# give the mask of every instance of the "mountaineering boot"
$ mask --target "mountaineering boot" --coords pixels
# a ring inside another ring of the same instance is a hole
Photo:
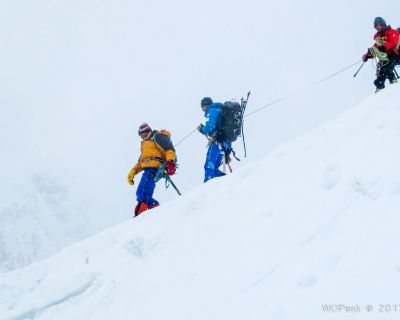
[[[134,217],[136,217],[145,211],[146,211],[150,209],[147,203],[143,202],[139,202],[136,206],[134,212]]]
[[[139,214],[139,210],[142,203],[140,202],[139,201],[135,207],[134,212],[134,217],[137,217]]]
[[[149,210],[152,209],[156,208],[160,206],[160,204],[156,203],[158,204],[154,204],[149,206]]]

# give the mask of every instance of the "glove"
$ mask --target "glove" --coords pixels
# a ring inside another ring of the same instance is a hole
[[[176,166],[174,161],[168,161],[167,164],[167,171],[168,175],[170,175],[171,176],[175,174],[176,170]]]
[[[370,49],[368,49],[367,53],[366,53],[362,56],[362,60],[363,62],[367,62],[368,60],[369,59],[373,57],[371,53]]]
[[[130,185],[134,185],[134,178],[136,174],[136,171],[133,169],[132,168],[128,175],[128,182]]]
[[[197,130],[201,133],[202,133],[201,130],[203,128],[203,124],[200,124],[197,128]]]

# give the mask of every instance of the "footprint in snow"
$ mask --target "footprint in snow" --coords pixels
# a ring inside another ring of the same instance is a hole
[[[384,122],[380,122],[376,127],[376,129],[381,130],[386,127],[387,123],[386,121],[382,121]]]
[[[313,274],[307,274],[309,275],[304,275],[299,279],[298,280],[298,284],[303,287],[311,287],[315,285],[318,281],[316,276]]]
[[[139,238],[132,239],[127,242],[124,247],[130,254],[137,258],[143,258],[144,256],[144,239],[141,237],[137,237]]]
[[[361,194],[375,201],[376,200],[381,196],[384,190],[384,186],[379,180],[375,180],[365,181],[356,177],[355,178],[353,182],[354,189]]]
[[[325,169],[325,170],[322,181],[322,188],[326,190],[331,190],[337,186],[338,186],[341,180],[341,176],[340,171],[337,165],[335,164],[328,164]]]

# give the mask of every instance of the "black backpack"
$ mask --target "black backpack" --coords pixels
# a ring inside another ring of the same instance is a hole
[[[221,124],[222,122],[221,128],[219,131],[219,141],[228,141],[233,142],[237,140],[239,136],[241,136],[242,131],[243,115],[243,110],[241,106],[238,102],[230,101],[224,103],[222,110],[222,119]]]

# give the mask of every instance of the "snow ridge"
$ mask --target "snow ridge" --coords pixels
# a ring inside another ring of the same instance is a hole
[[[228,319],[248,319],[251,309],[251,319],[302,319],[319,320],[326,315],[321,307],[326,304],[343,303],[350,305],[399,304],[394,300],[400,284],[400,253],[393,248],[400,240],[400,153],[398,147],[400,136],[400,119],[399,86],[394,86],[370,98],[341,116],[282,146],[261,159],[248,164],[227,177],[213,180],[174,201],[65,249],[57,255],[17,271],[0,274],[0,318],[10,320],[32,317],[38,320],[96,319],[101,320],[130,318],[156,320],[165,318],[181,320]],[[378,314],[360,313],[350,315],[352,319],[375,319]],[[397,319],[398,313],[385,314],[386,319]]]

